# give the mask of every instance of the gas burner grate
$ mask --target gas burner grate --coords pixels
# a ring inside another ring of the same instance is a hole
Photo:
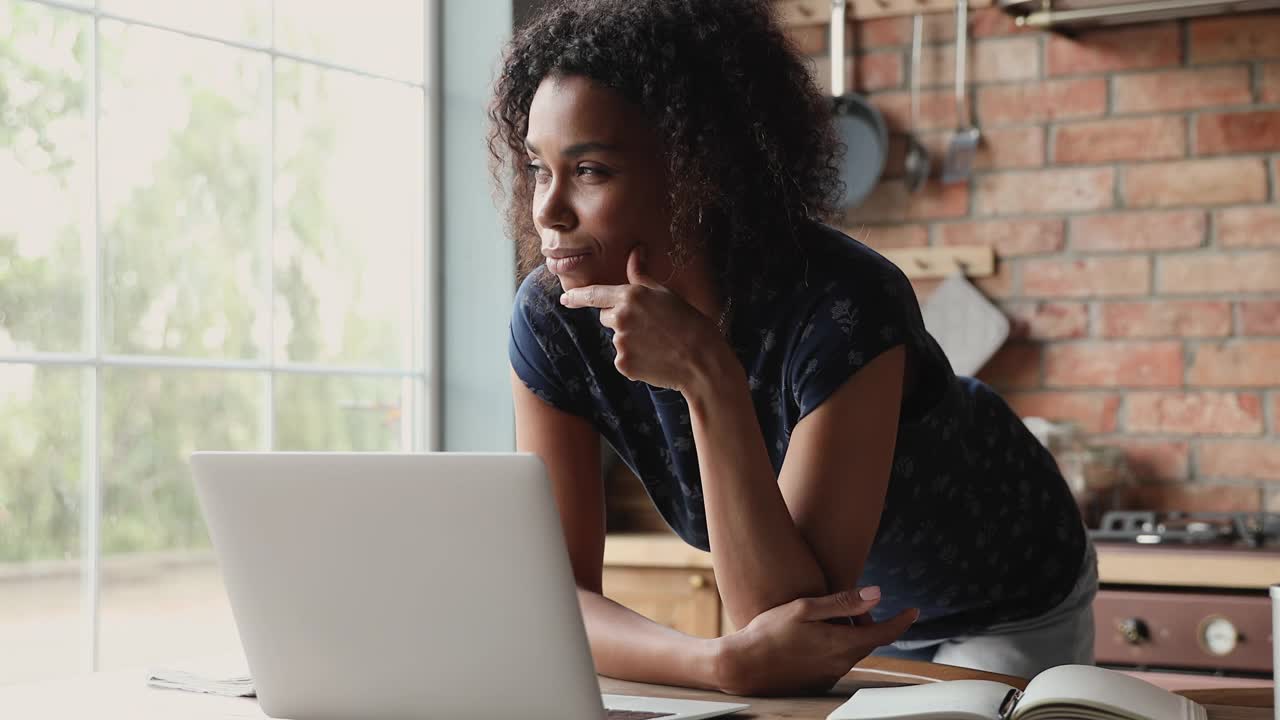
[[[1280,544],[1280,513],[1205,512],[1111,511],[1104,514],[1098,529],[1090,530],[1089,534],[1095,540],[1136,542],[1142,544],[1179,544],[1242,545],[1253,547]]]

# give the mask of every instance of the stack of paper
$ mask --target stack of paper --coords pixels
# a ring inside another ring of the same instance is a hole
[[[181,690],[233,697],[256,697],[256,691],[251,677],[244,675],[219,678],[205,677],[184,671],[168,669],[158,669],[151,672],[148,678],[148,684],[155,687]]]

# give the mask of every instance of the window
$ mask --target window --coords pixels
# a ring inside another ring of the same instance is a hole
[[[145,665],[238,651],[238,642],[189,477],[186,457],[196,449],[428,450],[426,178],[429,94],[425,76],[426,0],[315,3],[308,0],[0,0],[0,648],[0,685],[75,671]]]

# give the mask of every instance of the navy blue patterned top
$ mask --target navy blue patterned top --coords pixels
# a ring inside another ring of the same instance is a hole
[[[893,466],[882,516],[859,585],[881,585],[884,597],[873,615],[879,620],[908,607],[919,607],[922,615],[904,639],[935,639],[968,633],[996,623],[1034,617],[1061,603],[1072,587],[1084,556],[1085,534],[1075,503],[1053,459],[997,394],[977,380],[955,375],[941,349],[925,329],[913,288],[897,267],[867,247],[830,228],[811,223],[801,229],[798,240],[806,261],[800,277],[782,273],[756,284],[751,298],[735,298],[728,339],[746,371],[757,416],[775,473],[781,469],[793,428],[857,371],[889,348],[905,344],[913,381],[902,408]],[[709,551],[705,511],[688,407],[680,393],[625,379],[613,365],[612,331],[599,324],[597,309],[567,309],[558,303],[560,288],[543,266],[526,278],[516,295],[508,354],[516,374],[538,397],[556,407],[589,420],[640,479],[665,521],[689,544]]]

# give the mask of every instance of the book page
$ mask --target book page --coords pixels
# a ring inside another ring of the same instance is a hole
[[[1192,701],[1125,674],[1092,666],[1076,665],[1062,665],[1042,672],[1030,682],[1014,714],[1014,720],[1034,720],[1041,717],[1099,717],[1098,711],[1102,711],[1102,717],[1113,717],[1119,720],[1205,720],[1205,709]],[[1063,712],[1064,705],[1094,710],[1077,713]]]
[[[979,680],[957,680],[920,685],[889,688],[870,688],[858,690],[850,699],[828,715],[828,720],[993,720],[997,716],[999,707],[1006,695],[1015,688],[1002,683]]]

